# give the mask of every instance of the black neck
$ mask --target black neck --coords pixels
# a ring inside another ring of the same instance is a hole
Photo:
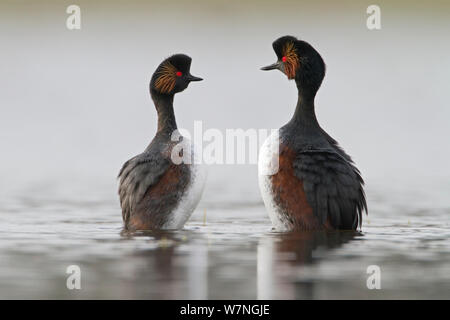
[[[177,126],[174,113],[173,104],[174,95],[164,95],[153,92],[151,95],[154,102],[158,115],[158,133],[163,132],[171,134],[175,130],[177,129]]]
[[[315,108],[314,101],[316,92],[311,90],[307,90],[303,89],[298,85],[298,100],[295,112],[290,122],[291,124],[304,126],[307,127],[315,126],[319,126],[315,113]]]

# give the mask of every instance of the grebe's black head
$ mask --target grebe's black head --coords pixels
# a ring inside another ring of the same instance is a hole
[[[157,68],[152,77],[150,84],[150,92],[164,95],[174,95],[174,94],[182,91],[187,88],[190,82],[204,80],[201,78],[191,75],[190,68],[192,59],[188,56],[183,54],[175,54],[164,60]]]
[[[261,68],[263,70],[270,70],[277,69],[284,73],[290,79],[295,79],[299,90],[310,90],[315,93],[319,88],[325,75],[325,64],[319,53],[308,43],[291,36],[283,36],[273,42],[273,48],[278,58],[277,62],[271,65]]]

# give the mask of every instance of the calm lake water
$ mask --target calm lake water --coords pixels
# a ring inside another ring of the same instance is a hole
[[[199,207],[184,229],[176,232],[159,232],[123,234],[121,224],[121,216],[114,185],[105,186],[103,193],[79,196],[82,192],[65,188],[63,184],[28,188],[29,192],[20,196],[11,195],[0,201],[0,298],[89,299],[99,298],[174,299],[338,299],[450,298],[450,243],[449,208],[445,190],[450,190],[448,185],[435,183],[435,189],[423,185],[423,190],[391,187],[390,191],[380,185],[371,185],[368,189],[370,212],[364,223],[362,233],[347,232],[287,234],[274,233],[256,188],[236,188],[211,182]],[[66,285],[66,267],[77,264],[81,269],[81,290],[67,290]],[[368,265],[378,265],[381,269],[381,290],[367,290]]]

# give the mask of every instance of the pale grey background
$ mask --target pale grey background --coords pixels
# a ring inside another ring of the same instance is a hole
[[[293,82],[289,82],[279,73],[262,73],[259,68],[275,59],[270,43],[280,35],[291,34],[310,42],[323,56],[328,68],[325,80],[317,98],[317,113],[321,124],[353,156],[368,182],[380,180],[389,185],[399,179],[424,180],[447,179],[450,175],[449,126],[449,80],[450,62],[448,34],[450,23],[450,4],[444,1],[431,4],[424,2],[378,2],[382,11],[382,31],[369,31],[366,27],[366,8],[372,1],[320,2],[313,4],[296,1],[184,1],[180,2],[152,1],[97,2],[79,1],[2,1],[0,5],[0,37],[2,44],[0,55],[0,146],[2,153],[0,188],[2,192],[29,185],[69,179],[74,183],[95,180],[113,186],[116,173],[126,159],[143,150],[155,132],[156,114],[148,93],[148,82],[152,73],[161,60],[172,53],[185,52],[193,57],[192,72],[205,78],[205,82],[192,84],[188,90],[176,97],[176,115],[180,127],[192,129],[194,120],[203,120],[205,128],[278,128],[290,118],[296,102],[296,90]],[[256,166],[211,169],[213,179],[244,179],[252,189],[256,180]],[[80,5],[82,12],[82,31],[66,30],[66,7],[73,3]]]

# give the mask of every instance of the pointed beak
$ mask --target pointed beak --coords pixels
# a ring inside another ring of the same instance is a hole
[[[189,74],[187,78],[187,80],[191,82],[194,81],[202,81],[203,79],[199,77],[194,76],[190,74]]]
[[[272,64],[261,68],[261,70],[265,71],[272,70],[276,69],[281,70],[281,63],[279,62],[277,62]]]

